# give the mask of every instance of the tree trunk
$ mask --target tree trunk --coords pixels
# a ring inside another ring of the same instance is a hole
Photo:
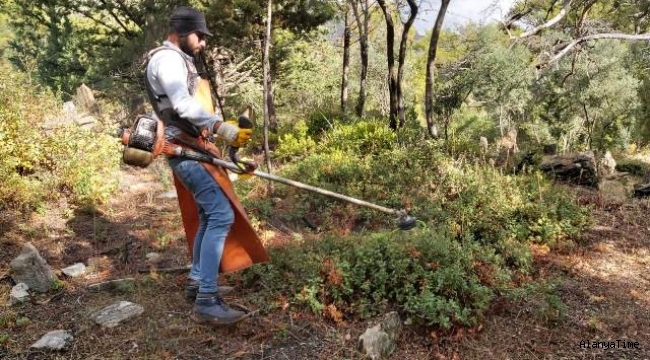
[[[278,124],[277,121],[277,116],[275,104],[274,100],[275,98],[275,86],[273,80],[272,71],[270,71],[268,81],[269,86],[269,90],[267,98],[268,105],[269,119],[269,130],[274,133],[277,133]]]
[[[389,123],[390,127],[394,132],[397,128],[397,110],[398,106],[397,87],[397,75],[395,65],[394,45],[395,33],[391,10],[387,6],[385,0],[377,0],[378,3],[384,15],[386,23],[386,39],[387,49],[388,75],[389,101]]]
[[[148,49],[152,48],[160,41],[161,33],[161,28],[166,27],[167,24],[163,24],[161,21],[157,21],[156,14],[153,10],[155,7],[155,0],[145,0],[144,5],[145,9],[150,10],[146,12],[145,18],[144,31],[144,46]]]
[[[425,104],[426,118],[429,135],[435,138],[438,138],[438,131],[437,126],[434,122],[433,105],[434,64],[436,56],[438,42],[443,22],[450,0],[443,0],[435,22],[431,37],[429,50],[428,54],[426,75],[425,98]]]
[[[350,52],[351,32],[349,20],[349,11],[346,9],[344,21],[345,21],[344,37],[343,42],[343,59],[342,70],[341,93],[341,112],[344,116],[347,110],[348,92],[349,73],[350,63]]]
[[[357,103],[355,107],[356,115],[363,118],[365,111],[365,105],[367,93],[366,86],[367,88],[368,60],[368,39],[369,19],[370,17],[368,0],[361,0],[358,4],[359,4],[363,13],[363,20],[362,20],[356,3],[351,4],[356,19],[359,36],[360,49],[361,67],[359,95]]]
[[[268,0],[267,11],[267,24],[263,44],[263,73],[264,79],[263,83],[264,103],[264,126],[263,130],[264,142],[264,148],[266,169],[269,174],[272,170],[271,165],[269,145],[269,133],[271,114],[273,103],[273,97],[270,66],[270,51],[272,19],[272,0]]]
[[[406,57],[406,51],[409,31],[413,24],[418,12],[418,6],[415,0],[407,0],[410,10],[409,18],[405,24],[402,32],[398,57],[397,92],[398,109],[399,127],[403,127],[405,124],[405,105],[403,87],[402,89],[403,82],[404,68]]]

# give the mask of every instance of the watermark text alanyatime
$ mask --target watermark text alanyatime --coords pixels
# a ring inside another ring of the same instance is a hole
[[[581,340],[579,345],[581,349],[607,349],[605,350],[614,349],[640,349],[640,344],[636,340],[635,342],[624,340],[602,341]]]

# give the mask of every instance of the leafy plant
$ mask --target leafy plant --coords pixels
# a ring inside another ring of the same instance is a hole
[[[68,195],[73,202],[83,206],[90,206],[106,201],[117,186],[118,178],[116,174],[119,163],[119,145],[111,135],[83,130],[75,125],[55,126],[52,130],[44,131],[42,124],[61,114],[51,110],[60,107],[59,102],[55,96],[32,83],[28,77],[5,66],[0,64],[0,75],[5,81],[4,86],[0,87],[0,116],[3,120],[0,124],[0,157],[4,158],[0,165],[0,198],[2,205],[35,209],[39,207],[42,202],[55,199],[62,194]]]

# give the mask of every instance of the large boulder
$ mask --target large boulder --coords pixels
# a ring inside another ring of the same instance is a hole
[[[587,152],[562,156],[548,156],[543,159],[540,165],[540,169],[549,175],[559,180],[578,185],[593,187],[598,187],[600,180],[598,175],[595,157],[592,151]]]
[[[48,264],[41,256],[37,249],[30,243],[24,245],[21,254],[10,262],[13,280],[17,283],[25,283],[31,289],[41,292],[48,292],[57,279],[57,278]]]

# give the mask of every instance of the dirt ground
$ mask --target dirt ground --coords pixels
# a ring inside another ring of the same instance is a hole
[[[145,170],[125,170],[119,196],[95,212],[70,211],[64,202],[26,218],[8,212],[0,213],[0,304],[8,300],[12,284],[8,264],[19,252],[25,242],[31,241],[55,270],[81,261],[90,267],[85,277],[73,279],[61,275],[62,287],[48,294],[35,296],[31,302],[18,306],[0,306],[0,359],[360,359],[364,357],[356,350],[357,339],[371,322],[349,322],[338,325],[279,304],[285,301],[270,294],[255,293],[239,287],[236,274],[222,280],[237,289],[229,300],[257,311],[257,315],[232,328],[216,329],[197,325],[190,320],[191,305],[181,296],[186,272],[152,272],[145,255],[152,251],[163,255],[158,268],[182,268],[188,263],[176,200],[157,198],[171,189],[168,174],[156,167]],[[535,249],[535,279],[548,279],[557,284],[562,315],[550,322],[543,303],[531,301],[515,303],[496,300],[480,325],[472,329],[463,328],[445,332],[429,329],[406,327],[399,340],[393,359],[650,359],[650,202],[646,200],[611,201],[596,192],[582,189],[578,197],[593,209],[594,224],[575,248],[552,253],[543,248]],[[146,308],[143,315],[113,329],[101,329],[90,320],[90,314],[119,300],[135,302]],[[71,346],[62,353],[46,353],[28,349],[47,331],[68,329],[75,338]],[[135,285],[118,291],[89,292],[87,285],[108,279],[135,278]],[[618,340],[638,343],[638,348],[581,348],[580,342],[614,342]],[[262,231],[267,246],[274,246],[273,233]]]

